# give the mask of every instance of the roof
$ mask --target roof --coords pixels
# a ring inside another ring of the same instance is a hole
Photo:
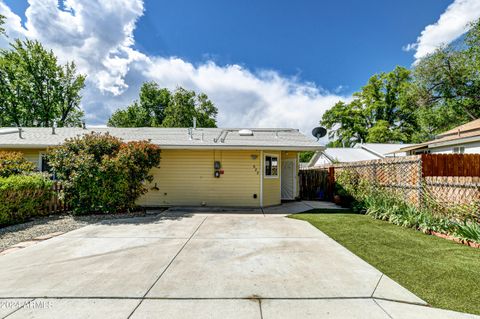
[[[384,143],[360,143],[362,144],[357,144],[356,143],[355,148],[361,148],[371,152],[382,157],[386,156],[392,152],[396,151],[400,148],[410,147],[415,145],[417,144],[398,144],[388,143],[390,144]]]
[[[424,143],[416,144],[409,146],[398,149],[394,151],[390,152],[390,154],[394,154],[406,152],[413,150],[420,149],[428,146],[428,142],[426,142]]]
[[[480,131],[480,118],[476,120],[472,121],[454,128],[450,130],[437,135],[437,138],[446,137],[444,136],[451,135],[459,135],[457,134],[463,135],[460,133],[476,130]]]
[[[433,148],[448,145],[452,145],[461,144],[479,141],[480,139],[480,119],[478,119],[454,128],[450,130],[437,135],[436,139],[426,142],[414,145],[410,147],[405,147],[391,153],[396,153],[403,152],[425,148]]]
[[[326,149],[316,154],[309,164],[310,167],[315,166],[322,166],[326,164],[354,162],[359,161],[380,159],[381,157],[377,156],[366,150],[359,148],[326,148]]]
[[[189,134],[189,129],[185,128],[96,128],[89,129],[75,128],[55,128],[55,134],[52,134],[52,128],[27,127],[22,129],[22,138],[19,137],[18,128],[0,128],[0,148],[44,148],[61,144],[65,139],[83,135],[91,132],[108,133],[125,141],[149,140],[163,148],[192,149],[260,149],[283,150],[320,150],[324,148],[313,139],[306,136],[295,129],[250,129],[253,133],[252,137],[238,134],[240,129],[204,128],[192,129],[192,135]]]

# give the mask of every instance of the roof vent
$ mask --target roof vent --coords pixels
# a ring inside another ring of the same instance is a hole
[[[240,131],[238,132],[240,136],[253,136],[253,131],[248,129],[240,129],[242,130],[238,130]]]

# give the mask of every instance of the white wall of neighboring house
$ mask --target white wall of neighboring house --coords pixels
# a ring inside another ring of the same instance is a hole
[[[318,159],[314,164],[314,166],[322,166],[328,164],[332,164],[332,161],[325,156],[326,155],[320,154],[322,155],[319,155]]]
[[[453,154],[454,152],[454,148],[459,147],[464,147],[464,153],[467,154],[480,154],[480,142],[473,142],[475,143],[458,144],[447,146],[440,147],[430,148],[430,153],[433,154]]]

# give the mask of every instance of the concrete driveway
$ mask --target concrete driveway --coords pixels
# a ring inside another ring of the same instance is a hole
[[[468,315],[430,308],[420,299],[306,222],[287,218],[281,215],[245,214],[201,214],[174,212],[150,219],[135,219],[91,225],[21,250],[0,257],[0,317],[12,318],[264,318],[474,318]]]

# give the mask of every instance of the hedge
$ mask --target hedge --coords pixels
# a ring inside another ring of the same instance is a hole
[[[54,183],[39,173],[28,175],[12,175],[8,177],[0,177],[0,226],[10,225],[28,220],[29,218],[45,214],[46,202],[52,198],[53,192],[52,187]]]

